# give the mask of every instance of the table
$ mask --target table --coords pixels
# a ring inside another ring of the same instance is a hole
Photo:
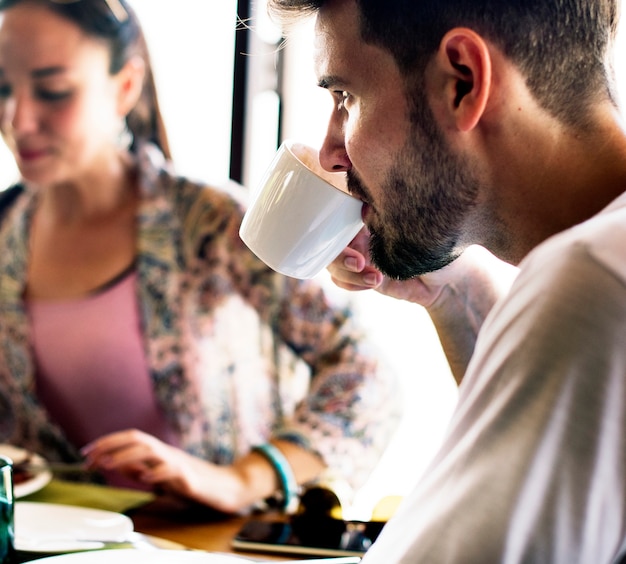
[[[134,523],[136,531],[178,543],[192,549],[199,549],[208,551],[239,554],[244,557],[257,558],[270,561],[286,561],[294,558],[277,555],[263,554],[236,551],[231,548],[231,541],[248,517],[244,516],[230,516],[218,513],[206,507],[187,504],[170,498],[158,498],[152,502],[128,513]],[[282,515],[275,513],[267,513],[260,517],[270,519],[280,519]]]
[[[204,506],[169,496],[156,496],[151,493],[124,489],[89,483],[78,483],[54,479],[41,490],[20,499],[26,501],[75,505],[124,513],[132,519],[137,532],[176,543],[173,547],[166,544],[163,548],[186,548],[235,554],[252,559],[261,559],[265,561],[285,561],[293,558],[279,555],[246,553],[234,551],[230,545],[232,539],[248,517],[227,515]],[[25,562],[42,557],[42,555],[26,553],[18,553],[18,563]],[[280,513],[266,513],[261,518],[274,519],[281,518]]]
[[[252,516],[235,516],[220,514],[204,506],[192,506],[180,500],[161,498],[129,514],[135,525],[135,530],[152,537],[174,542],[189,548],[221,553],[236,554],[243,557],[264,562],[273,561],[315,560],[323,557],[292,554],[255,553],[250,551],[235,550],[231,546],[231,541],[248,518],[252,517],[256,520],[275,522],[289,520],[288,516],[276,511],[256,513]],[[371,538],[372,530],[367,531],[370,526],[377,530],[382,524],[372,523],[365,525],[355,522],[350,538],[355,541]],[[325,530],[327,535],[334,530],[336,534],[340,534],[342,539],[346,531],[344,523],[341,521],[341,531],[337,530],[338,522],[323,524],[314,516],[315,525],[319,525],[318,530]],[[307,530],[309,523],[303,524]],[[354,561],[354,556],[349,559]]]
[[[88,483],[76,483],[53,479],[48,485],[34,493],[20,499],[26,501],[75,505],[124,513],[133,520],[135,532],[147,535],[146,539],[160,548],[202,550],[211,552],[236,554],[242,557],[265,562],[274,561],[278,562],[307,558],[288,555],[235,551],[231,546],[232,539],[249,517],[245,515],[237,516],[223,514],[203,505],[173,497]],[[272,520],[289,518],[276,510],[259,514],[255,513],[254,518]],[[30,561],[43,555],[23,552],[19,553],[16,564]]]

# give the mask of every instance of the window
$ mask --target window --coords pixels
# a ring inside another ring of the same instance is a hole
[[[206,1],[201,0],[128,0],[142,22],[151,54],[161,106],[171,142],[173,155],[180,172],[191,177],[218,182],[225,181],[229,175],[233,61],[237,0]],[[0,143],[0,186],[4,187],[19,177],[12,157],[4,145]]]

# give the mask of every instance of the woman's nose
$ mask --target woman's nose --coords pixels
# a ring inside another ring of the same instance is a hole
[[[35,105],[31,99],[27,96],[13,96],[5,101],[2,113],[2,123],[3,131],[12,130],[13,132],[21,134],[31,132],[37,128],[37,115]]]

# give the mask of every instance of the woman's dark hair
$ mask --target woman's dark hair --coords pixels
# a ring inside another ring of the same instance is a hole
[[[138,55],[144,60],[146,69],[143,87],[139,101],[126,117],[127,126],[133,137],[131,151],[135,151],[139,141],[150,141],[161,149],[167,159],[171,159],[171,154],[165,126],[160,110],[152,67],[145,37],[137,16],[125,0],[115,0],[115,5],[120,5],[125,12],[126,18],[114,13],[106,0],[81,0],[69,2],[46,0],[0,0],[0,11],[27,1],[43,4],[52,11],[73,22],[87,35],[103,40],[108,44],[110,52],[110,74],[118,73],[132,56]]]

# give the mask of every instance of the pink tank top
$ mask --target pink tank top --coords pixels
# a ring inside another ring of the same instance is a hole
[[[133,271],[115,283],[85,298],[55,301],[37,300],[27,302],[36,366],[36,383],[37,395],[54,421],[62,427],[71,441],[79,447],[107,433],[132,428],[136,428],[151,434],[170,444],[178,445],[177,435],[168,425],[162,411],[156,402],[146,362],[136,294],[137,271]]]

